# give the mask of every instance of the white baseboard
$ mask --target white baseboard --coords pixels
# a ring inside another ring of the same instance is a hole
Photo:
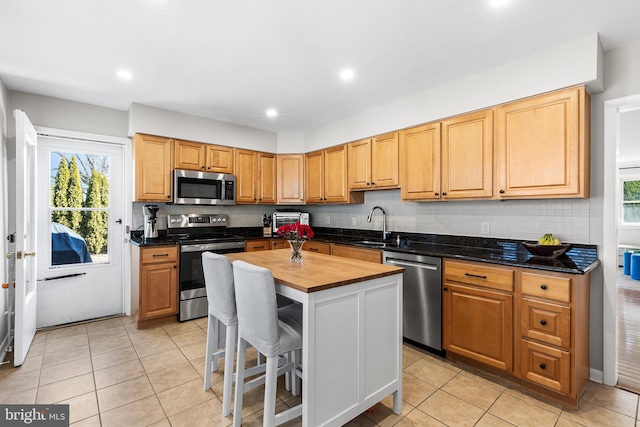
[[[590,381],[596,382],[597,383],[602,384],[604,379],[603,371],[602,370],[598,370],[591,368],[590,371]]]

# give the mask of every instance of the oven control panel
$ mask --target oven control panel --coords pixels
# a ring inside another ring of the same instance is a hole
[[[221,214],[173,214],[167,216],[167,228],[184,228],[207,227],[222,227],[227,226],[228,220],[227,215]]]

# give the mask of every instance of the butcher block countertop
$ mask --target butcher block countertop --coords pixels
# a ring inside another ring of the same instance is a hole
[[[224,254],[230,261],[241,260],[252,264],[270,269],[276,282],[283,284],[303,292],[309,293],[396,274],[403,273],[405,269],[398,267],[356,260],[306,251],[303,254],[303,264],[297,264],[289,263],[290,249],[273,250]]]

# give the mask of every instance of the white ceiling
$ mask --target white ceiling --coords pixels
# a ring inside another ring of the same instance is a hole
[[[563,44],[598,32],[605,50],[640,39],[640,0],[513,0],[501,8],[490,8],[490,0],[204,0],[0,0],[0,77],[9,89],[126,110],[133,102],[279,132],[299,132],[311,130],[380,106]],[[337,74],[347,66],[353,69],[356,77],[350,82],[341,81]],[[128,82],[115,77],[117,69],[129,69],[134,77]],[[277,118],[265,117],[267,107],[279,110]]]

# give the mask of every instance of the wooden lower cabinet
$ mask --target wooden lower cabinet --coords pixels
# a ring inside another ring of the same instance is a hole
[[[313,241],[308,241],[303,245],[302,249],[308,251],[312,252],[325,254],[330,255],[331,253],[331,247],[330,243]]]
[[[245,252],[259,251],[266,250],[271,250],[271,239],[266,238],[264,239],[254,239],[245,241]]]
[[[360,248],[348,245],[331,244],[331,255],[339,256],[354,259],[370,262],[378,263],[382,263],[382,250],[372,249]]]
[[[443,346],[449,359],[460,358],[489,367],[494,371],[518,379],[523,386],[568,406],[577,407],[589,378],[589,314],[590,274],[570,274],[445,259],[443,273]]]
[[[132,246],[132,309],[134,318],[137,322],[137,326],[141,328],[170,319],[174,321],[178,311],[178,265],[179,249],[178,245],[168,246],[142,247]]]
[[[442,298],[443,306],[443,349],[507,372],[513,372],[513,270],[482,266],[477,264],[457,262],[445,260],[444,279]]]

